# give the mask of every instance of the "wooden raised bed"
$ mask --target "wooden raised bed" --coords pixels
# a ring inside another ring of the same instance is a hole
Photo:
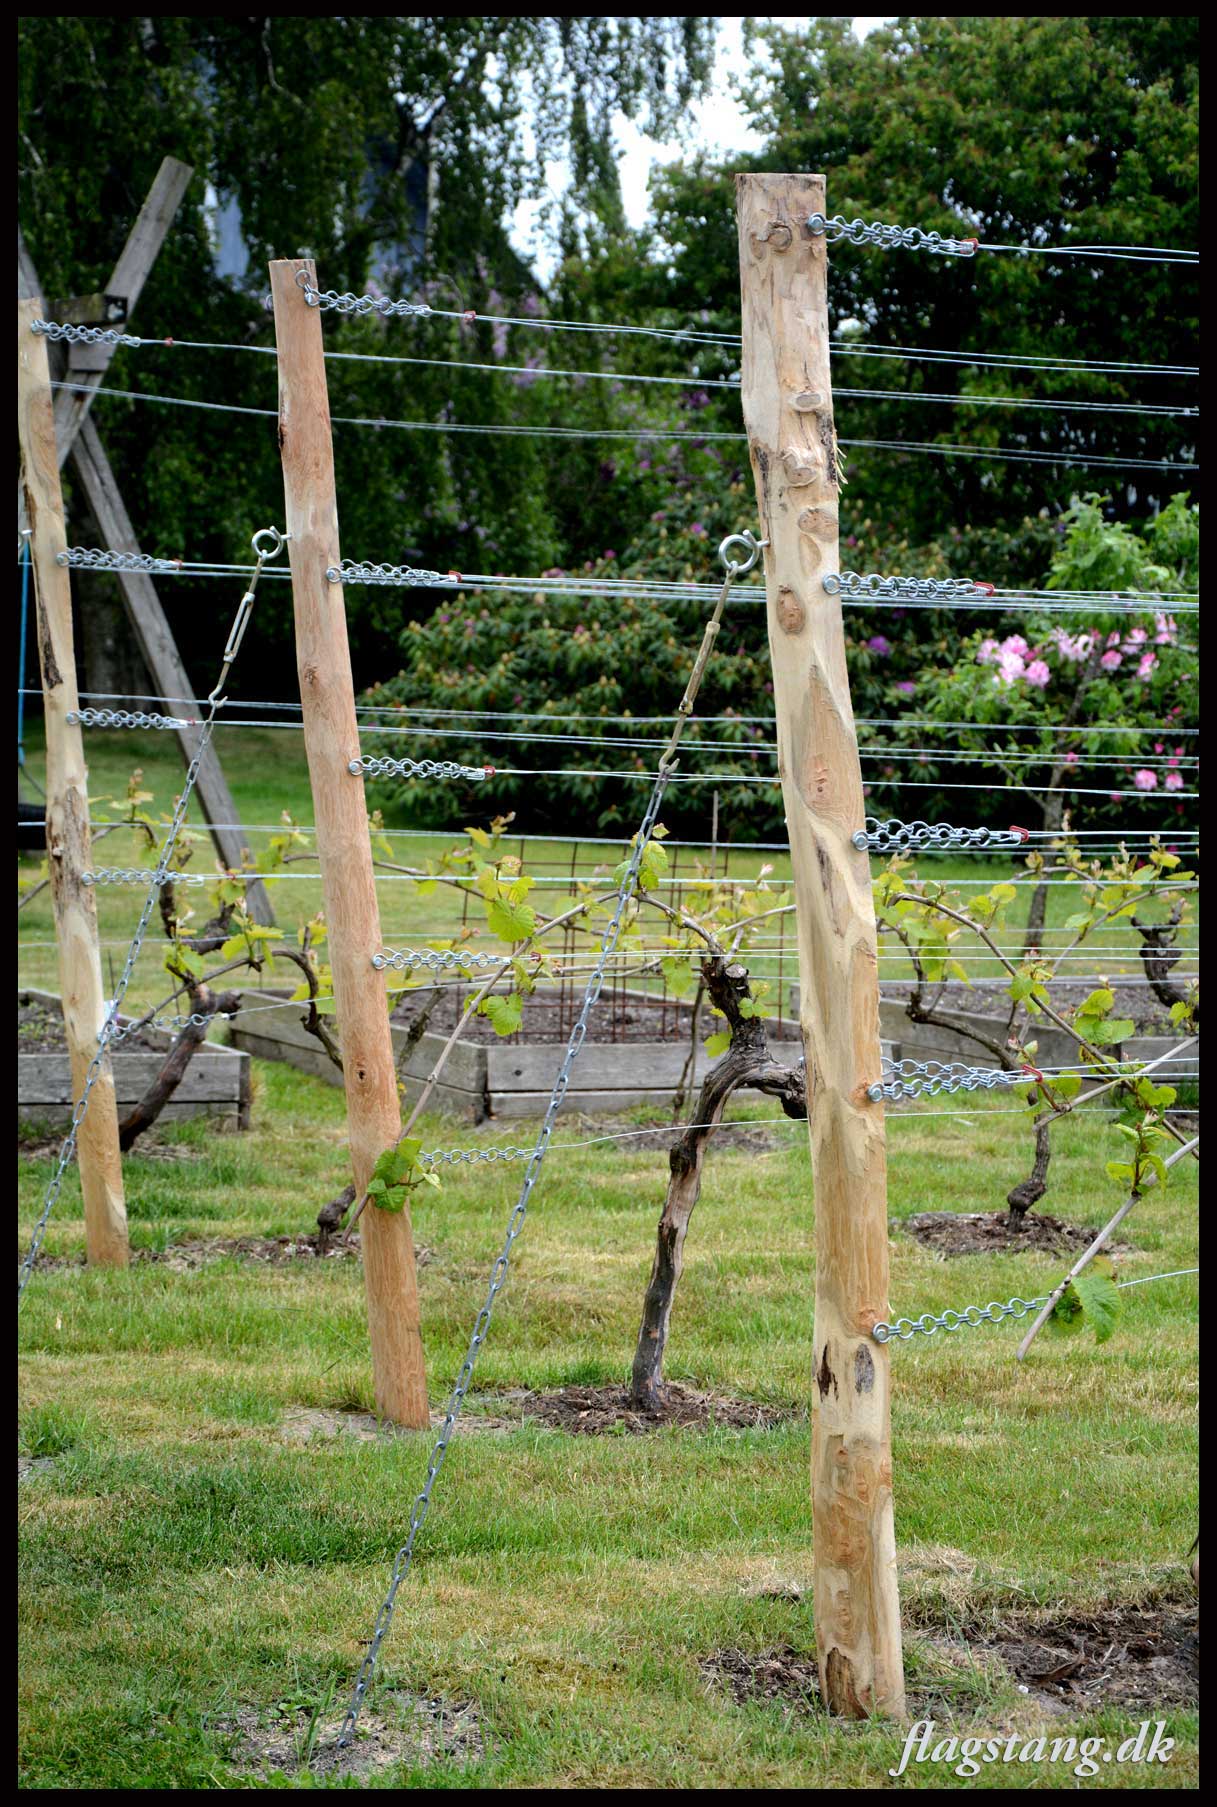
[[[476,1123],[487,1119],[538,1116],[544,1112],[565,1051],[566,1034],[557,1042],[463,1040],[455,1045],[433,1096],[436,1108],[455,1112]],[[689,1052],[688,1039],[662,1041],[586,1042],[574,1066],[562,1109],[605,1113],[625,1109],[639,1102],[670,1103],[676,1094]],[[231,1020],[233,1045],[263,1058],[281,1060],[337,1086],[342,1077],[302,1022],[303,1006],[298,1009],[259,1009],[284,993],[245,991],[243,1010]],[[446,1042],[445,1034],[423,1033],[401,1074],[419,1084],[427,1078]],[[769,1043],[774,1060],[793,1065],[803,1054],[800,1042],[774,1040]],[[408,1040],[408,1028],[395,1022],[391,1030],[399,1060]],[[699,1044],[694,1083],[699,1084],[712,1062]],[[700,1034],[709,1033],[714,1020],[706,1017]]]
[[[250,1055],[208,1040],[198,1048],[180,1085],[158,1119],[161,1123],[204,1115],[228,1130],[250,1128],[251,1070]],[[20,1052],[18,1056],[18,1121],[44,1123],[54,1128],[69,1122],[73,1103],[68,1052]],[[120,1120],[134,1107],[160,1070],[164,1051],[174,1038],[166,1032],[142,1030],[139,1046],[114,1048],[111,1057]],[[18,990],[18,1004],[40,1004],[59,1012],[62,1005],[57,995],[36,990]],[[131,1020],[120,1016],[120,1024]]]
[[[937,1024],[915,1023],[908,1016],[903,1001],[887,998],[879,1006],[883,1054],[894,1060],[907,1059],[988,1067],[995,1063],[984,1047],[958,1031]],[[1158,1025],[1149,1026],[1106,1052],[1121,1060],[1147,1064],[1168,1053],[1185,1038],[1182,1034],[1165,1034]],[[1046,1021],[1036,1026],[1037,1064],[1043,1068],[1079,1066],[1080,1062],[1075,1040]],[[978,1010],[968,1010],[953,1006],[943,1012],[956,1022],[965,1022],[1000,1043],[1004,1039],[1006,1018]],[[1170,1061],[1170,1083],[1199,1077],[1199,1046]],[[791,995],[791,1009],[797,1016],[800,988],[794,986]],[[1089,983],[1075,988],[1080,996],[1092,988]]]

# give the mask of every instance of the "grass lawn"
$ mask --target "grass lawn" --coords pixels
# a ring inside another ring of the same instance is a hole
[[[279,1267],[229,1258],[191,1273],[143,1263],[122,1275],[63,1265],[35,1273],[23,1312],[19,1435],[28,1454],[54,1458],[21,1483],[22,1755],[26,1785],[45,1787],[239,1786],[229,1719],[240,1706],[275,1720],[348,1685],[426,1462],[421,1436],[289,1442],[292,1410],[370,1406],[360,1272],[353,1261]],[[675,1315],[668,1377],[787,1408],[777,1429],[572,1438],[537,1426],[457,1437],[382,1659],[382,1686],[478,1703],[492,1747],[480,1762],[427,1769],[431,1785],[882,1786],[902,1744],[898,1734],[706,1690],[698,1661],[723,1648],[811,1650],[808,1431],[812,1223],[803,1132],[774,1126],[772,1150],[712,1154]],[[896,1500],[911,1690],[941,1724],[990,1733],[1037,1724],[1037,1711],[977,1645],[1013,1613],[1188,1600],[1184,1558],[1195,1528],[1197,1282],[1186,1279],[1125,1291],[1123,1320],[1110,1343],[1046,1337],[1020,1368],[1014,1324],[894,1348]],[[666,1163],[645,1140],[563,1153],[558,1138],[475,1380],[475,1409],[494,1409],[498,1389],[618,1380],[628,1371]],[[219,1139],[192,1123],[126,1165],[135,1244],[301,1230],[345,1178],[341,1094],[287,1068],[259,1066],[253,1132]],[[440,1404],[459,1363],[520,1170],[457,1170],[417,1208],[416,1234],[435,1255],[419,1276],[433,1403]],[[991,1205],[1026,1162],[1016,1120],[989,1103],[967,1116],[906,1118],[891,1128],[893,1220],[923,1208]],[[1046,1255],[939,1260],[893,1229],[893,1308],[907,1313],[1046,1290],[1060,1264]],[[1131,1221],[1127,1277],[1195,1265],[1195,1182],[1179,1170],[1166,1194],[1149,1194]],[[1111,1134],[1096,1121],[1062,1125],[1051,1207],[1091,1223],[1112,1203],[1101,1162]],[[1180,1748],[1164,1770],[1100,1772],[1095,1784],[1195,1786],[1195,1717],[1165,1712]],[[1066,1766],[984,1770],[979,1786],[1076,1786]],[[51,1256],[81,1250],[73,1182],[47,1239]],[[50,1163],[22,1160],[20,1237],[28,1236]],[[1083,1730],[1123,1736],[1131,1718],[1110,1709],[1082,1720]],[[902,1786],[955,1784],[938,1768],[906,1774]],[[477,1133],[434,1121],[428,1135],[450,1141]],[[367,1786],[423,1780],[400,1766]]]
[[[19,1449],[35,1463],[20,1488],[20,1752],[24,1785],[38,1788],[239,1787],[276,1781],[243,1768],[235,1715],[299,1736],[309,1708],[349,1687],[425,1470],[429,1440],[416,1434],[292,1439],[301,1408],[343,1414],[371,1406],[361,1275],[354,1260],[274,1265],[232,1256],[192,1270],[148,1260],[119,1275],[56,1261],[34,1272],[20,1323]],[[813,1705],[746,1700],[706,1681],[701,1662],[723,1651],[813,1650],[808,1463],[813,1221],[805,1130],[765,1122],[762,1147],[712,1150],[673,1319],[668,1378],[782,1408],[776,1427],[576,1438],[531,1424],[456,1437],[384,1650],[373,1713],[396,1692],[477,1704],[484,1738],[480,1757],[379,1769],[354,1786],[887,1787],[904,1742],[897,1728],[831,1722]],[[1196,1528],[1197,1282],[1188,1278],[1127,1290],[1113,1339],[1042,1337],[1028,1363],[1015,1364],[1016,1324],[900,1343],[893,1349],[896,1514],[912,1706],[947,1728],[986,1737],[1041,1727],[1045,1711],[983,1647],[990,1634],[1029,1616],[1190,1608],[1185,1556]],[[564,1149],[591,1130],[559,1128],[475,1379],[472,1414],[504,1413],[504,1389],[615,1382],[628,1374],[667,1163],[649,1139]],[[253,1129],[219,1137],[197,1122],[168,1130],[125,1164],[133,1243],[154,1251],[194,1239],[302,1232],[347,1179],[342,1093],[284,1067],[256,1063]],[[1025,1125],[1000,1096],[970,1109],[889,1111],[894,1313],[906,1314],[1047,1291],[1063,1264],[1045,1254],[937,1258],[899,1228],[912,1212],[995,1208],[1030,1163]],[[421,1300],[432,1404],[441,1405],[461,1358],[522,1172],[518,1166],[445,1169],[443,1190],[417,1199]],[[1162,1720],[1179,1745],[1166,1766],[1102,1767],[1089,1786],[1197,1786],[1197,1715],[1164,1707],[1072,1709],[1065,1703],[1049,1730],[1125,1738],[1142,1719]],[[1132,1213],[1122,1278],[1196,1266],[1196,1169],[1185,1162]],[[1117,1140],[1105,1118],[1060,1124],[1046,1209],[1085,1225],[1103,1221],[1119,1198],[1103,1167]],[[243,814],[270,824],[284,806],[311,821],[294,734],[250,734],[227,766]],[[177,770],[170,748],[97,735],[90,742],[95,796],[118,795],[136,757],[166,800]],[[897,1787],[1078,1787],[1068,1764],[1015,1764],[959,1779],[947,1765],[911,1765]],[[21,978],[54,983],[46,893],[21,912]],[[19,1159],[19,1246],[24,1252],[52,1167],[47,1156]],[[47,1256],[79,1256],[84,1242],[74,1176],[50,1225]],[[130,932],[135,895],[101,895],[106,938]],[[402,886],[385,886],[386,934],[416,932]],[[430,1118],[430,1146],[505,1136]],[[150,1002],[164,988],[151,957],[134,996]],[[771,1104],[733,1113],[767,1121]]]

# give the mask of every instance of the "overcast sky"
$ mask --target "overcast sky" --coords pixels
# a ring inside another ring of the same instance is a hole
[[[760,148],[763,139],[751,129],[734,93],[733,80],[746,66],[742,44],[743,16],[719,19],[713,79],[710,94],[691,108],[693,129],[686,141],[656,141],[619,113],[614,125],[625,213],[631,226],[644,225],[649,211],[648,183],[653,166],[702,151],[712,154],[746,153]],[[512,239],[518,249],[531,260],[544,282],[552,275],[555,260],[553,248],[536,229],[542,203],[526,201],[516,209]],[[570,169],[564,161],[547,165],[547,179],[552,194],[561,195],[569,185]],[[771,23],[790,30],[805,29],[807,17],[760,16],[757,23]],[[889,21],[889,17],[855,17],[852,27],[860,38]]]

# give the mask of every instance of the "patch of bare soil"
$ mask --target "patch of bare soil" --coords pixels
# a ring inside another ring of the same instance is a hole
[[[505,1396],[518,1400],[522,1416],[572,1435],[643,1434],[670,1426],[682,1428],[768,1428],[788,1417],[789,1412],[781,1407],[714,1393],[705,1393],[673,1383],[667,1385],[662,1405],[653,1413],[633,1405],[626,1386],[566,1386],[549,1392],[526,1391]]]
[[[338,1745],[344,1716],[341,1711],[328,1714],[315,1729],[310,1748],[310,1713],[305,1707],[266,1721],[253,1709],[241,1708],[220,1729],[238,1734],[232,1760],[244,1770],[296,1774],[306,1768],[317,1777],[363,1777],[401,1763],[424,1767],[441,1763],[469,1764],[482,1760],[490,1743],[475,1702],[386,1693],[380,1696],[377,1711],[366,1707],[360,1716],[354,1738],[346,1749]]]
[[[61,1009],[36,1000],[18,1003],[18,1054],[67,1053],[67,1046],[65,1028]],[[125,1038],[122,1045],[124,1051],[162,1051],[141,1032]],[[124,1016],[119,1018],[120,1023],[128,1021]]]
[[[285,1266],[294,1263],[358,1258],[360,1250],[359,1234],[322,1238],[318,1233],[293,1236],[186,1239],[162,1249],[137,1249],[132,1251],[132,1263],[164,1266],[175,1272],[193,1272],[225,1258],[234,1258],[275,1266]],[[51,1270],[85,1266],[84,1254],[73,1257],[40,1257],[39,1266]],[[434,1251],[423,1245],[415,1245],[416,1266],[424,1267],[434,1259]]]
[[[689,1042],[693,1030],[690,1004],[614,993],[610,985],[592,1010],[587,1040],[598,1043]],[[561,990],[546,988],[524,998],[521,1029],[507,1043],[558,1044],[566,1041],[582,1006],[583,988],[581,980]],[[426,1011],[428,1032],[447,1033],[454,1028],[469,999],[463,986],[437,991],[421,986],[403,994],[393,1010],[392,1021],[405,1027]],[[502,1044],[488,1019],[476,1015],[462,1031],[462,1042]],[[772,1024],[773,1039],[782,1040],[781,1025]],[[786,1023],[784,1032],[797,1035],[796,1025]]]
[[[1041,1619],[1026,1614],[1012,1619],[996,1633],[973,1638],[973,1646],[994,1653],[1033,1698],[1080,1712],[1100,1708],[1168,1710],[1198,1705],[1198,1607],[1169,1602],[1150,1606],[1133,1603]]]
[[[735,1648],[725,1648],[699,1660],[699,1669],[708,1687],[728,1693],[737,1704],[742,1705],[759,1701],[779,1704],[799,1712],[814,1713],[820,1710],[820,1693],[815,1656],[797,1652],[789,1645],[757,1653],[748,1652]]]
[[[975,1631],[966,1637],[925,1626],[933,1643],[952,1656],[987,1654],[1004,1666],[1032,1707],[1072,1717],[1110,1707],[1122,1712],[1165,1712],[1198,1704],[1198,1608],[1175,1603],[1151,1605],[1131,1603],[1061,1616],[1012,1615],[998,1631]],[[818,1713],[820,1698],[815,1657],[788,1645],[759,1652],[726,1647],[698,1660],[706,1686],[728,1693],[739,1704],[770,1702],[800,1713]],[[798,1598],[796,1589],[773,1597]],[[916,1695],[910,1701],[910,1712],[918,1711]]]
[[[898,1225],[920,1243],[945,1257],[994,1252],[1015,1253],[1046,1252],[1057,1254],[1079,1252],[1089,1246],[1098,1232],[1097,1227],[1090,1229],[1044,1214],[1029,1211],[1020,1221],[1005,1211],[993,1213],[921,1213],[902,1220]],[[1127,1251],[1129,1244],[1110,1244],[1105,1251],[1111,1255]]]

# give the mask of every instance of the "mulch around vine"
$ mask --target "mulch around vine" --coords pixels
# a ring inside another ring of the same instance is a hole
[[[66,1033],[62,1011],[57,1004],[53,1006],[39,1000],[18,1002],[18,1054],[50,1054],[67,1052]],[[163,1045],[150,1039],[141,1031],[123,1039],[122,1049],[126,1052],[163,1052]],[[128,1020],[120,1017],[120,1022]]]
[[[1107,1708],[1165,1711],[1198,1705],[1199,1658],[1198,1607],[1178,1601],[1148,1606],[1132,1603],[1057,1616],[1022,1615],[994,1633],[971,1640],[973,1648],[996,1655],[1020,1685],[1038,1699],[1079,1712]]]
[[[318,1233],[273,1237],[250,1235],[232,1238],[188,1238],[162,1249],[140,1248],[132,1249],[131,1263],[163,1266],[177,1272],[193,1272],[224,1259],[233,1258],[274,1266],[285,1266],[300,1262],[357,1260],[361,1250],[358,1232],[348,1236],[323,1238]],[[84,1254],[70,1257],[40,1257],[39,1266],[49,1271],[85,1266]],[[415,1245],[416,1266],[424,1267],[436,1257],[433,1250],[423,1245]]]
[[[691,1004],[615,995],[610,986],[592,1010],[587,1040],[596,1043],[628,1043],[689,1042],[692,1029]],[[524,997],[520,1033],[509,1040],[541,1045],[565,1043],[581,1008],[583,993],[582,980],[573,983],[566,998],[558,998],[551,989]],[[454,1027],[469,998],[464,987],[440,991],[418,986],[403,994],[391,1013],[394,1024],[407,1025],[428,1007],[427,1030],[432,1033],[447,1033]],[[498,1044],[502,1041],[487,1018],[474,1016],[462,1031],[462,1042]],[[773,1040],[798,1039],[798,1025],[789,1021],[782,1025],[770,1023],[770,1033]]]
[[[1198,1704],[1198,1607],[1178,1601],[1152,1605],[1130,1603],[1061,1615],[1018,1613],[994,1630],[949,1631],[923,1624],[919,1632],[934,1648],[966,1666],[993,1661],[1006,1672],[1028,1704],[1044,1713],[1075,1716],[1105,1708],[1134,1712],[1166,1712]],[[730,1646],[698,1659],[705,1685],[730,1696],[738,1705],[772,1704],[794,1714],[819,1715],[821,1706],[815,1654],[785,1645],[754,1653]],[[909,1712],[919,1711],[914,1693]],[[938,1693],[931,1683],[930,1694],[937,1703]]]
[[[481,1761],[491,1744],[475,1702],[381,1692],[375,1709],[368,1707],[361,1713],[353,1743],[343,1750],[338,1744],[346,1705],[345,1698],[318,1723],[309,1754],[309,1733],[312,1709],[302,1706],[280,1712],[269,1720],[251,1708],[240,1708],[216,1729],[236,1735],[232,1760],[246,1771],[298,1774],[306,1767],[316,1777],[359,1778],[405,1762],[422,1768],[441,1763],[463,1765]]]
[[[1090,1245],[1099,1228],[1086,1228],[1049,1215],[1032,1212],[1026,1214],[1019,1225],[1007,1211],[992,1213],[920,1213],[901,1220],[898,1226],[924,1246],[945,1257],[987,1253],[1027,1253],[1046,1252],[1057,1254],[1080,1252]],[[1119,1254],[1129,1248],[1127,1244],[1109,1244],[1106,1253]]]
[[[572,1385],[548,1391],[528,1391],[503,1397],[518,1399],[521,1416],[571,1435],[643,1435],[662,1428],[769,1428],[791,1416],[787,1408],[668,1383],[662,1404],[654,1412],[640,1409],[632,1403],[625,1385],[592,1386]]]
[[[474,1396],[459,1419],[458,1435],[518,1430],[529,1422],[568,1435],[643,1435],[666,1428],[691,1429],[766,1429],[793,1416],[789,1409],[671,1384],[662,1408],[650,1413],[631,1405],[626,1386],[568,1386],[548,1391],[506,1389]],[[284,1442],[305,1443],[345,1436],[364,1441],[409,1434],[378,1420],[373,1413],[341,1408],[298,1406],[286,1411],[279,1431]],[[444,1411],[435,1409],[431,1415],[433,1431],[443,1423]]]

